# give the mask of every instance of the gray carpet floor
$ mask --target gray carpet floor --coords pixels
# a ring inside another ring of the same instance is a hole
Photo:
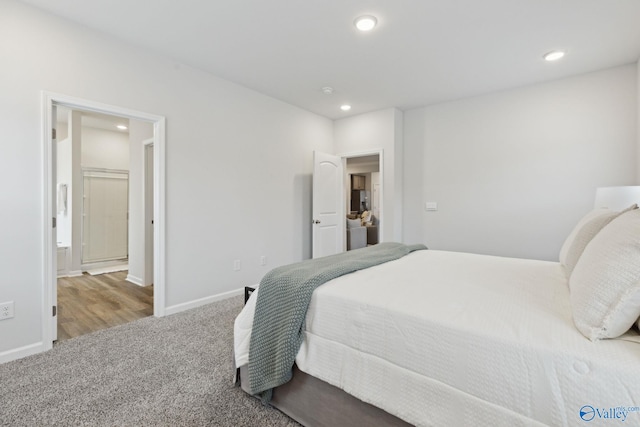
[[[233,361],[232,357],[233,323],[242,306],[242,297],[235,297],[230,299],[162,318],[148,318],[65,341],[55,345],[51,351],[0,365],[0,425],[5,426],[300,426],[275,409],[265,406],[233,385]]]

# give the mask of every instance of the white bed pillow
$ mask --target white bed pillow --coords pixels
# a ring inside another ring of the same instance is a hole
[[[593,210],[588,213],[582,218],[580,219],[564,242],[559,254],[559,261],[564,267],[566,264],[567,254],[574,241],[577,234],[584,225],[584,224],[592,219],[597,217],[609,213],[614,212],[605,208],[599,208]]]
[[[607,210],[607,211],[593,217],[582,223],[575,234],[573,239],[567,250],[564,265],[566,276],[570,277],[578,261],[584,250],[592,239],[609,223],[621,213],[613,211]]]
[[[628,208],[619,212],[606,209],[595,209],[580,220],[563,246],[561,253],[565,250],[561,261],[567,278],[569,278],[575,266],[587,245],[601,229],[618,216],[630,210],[638,209],[637,204],[633,204]]]
[[[581,333],[591,340],[618,337],[630,329],[640,316],[640,210],[636,209],[623,213],[613,220],[594,237],[584,250],[569,280],[571,305],[575,324]]]

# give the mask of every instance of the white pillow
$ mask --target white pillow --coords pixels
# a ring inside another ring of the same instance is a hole
[[[636,209],[621,214],[599,232],[585,248],[569,280],[571,305],[575,324],[582,334],[592,340],[618,337],[627,331],[640,318],[640,210]]]
[[[566,257],[564,265],[566,276],[569,278],[584,250],[592,239],[608,224],[621,213],[612,211],[608,211],[594,217],[583,223],[582,225],[575,234],[574,238],[566,253]]]
[[[594,218],[607,213],[614,212],[606,208],[599,208],[595,209],[588,213],[578,222],[564,242],[559,254],[559,261],[565,267],[566,263],[567,254],[571,245],[572,245],[575,239],[576,235],[583,226],[587,222]]]

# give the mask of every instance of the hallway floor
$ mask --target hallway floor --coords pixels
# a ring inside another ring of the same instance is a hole
[[[141,287],[124,280],[128,274],[127,270],[97,275],[90,275],[86,273],[81,276],[58,278],[58,341],[60,341],[129,322],[153,315],[153,285]]]

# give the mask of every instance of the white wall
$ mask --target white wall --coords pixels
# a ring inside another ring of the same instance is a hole
[[[60,120],[62,115],[69,115],[68,111],[58,108],[57,113],[56,134],[57,140],[61,141],[69,137],[68,122],[68,117],[63,121]]]
[[[12,0],[0,0],[0,56],[4,65],[0,68],[0,127],[7,143],[0,146],[0,181],[10,183],[0,194],[0,223],[8,224],[0,241],[0,301],[15,301],[15,319],[0,321],[0,362],[36,351],[42,345],[43,279],[42,262],[44,226],[42,193],[41,90],[48,91],[165,116],[167,120],[166,173],[166,303],[169,311],[181,310],[188,303],[237,290],[245,285],[257,282],[270,267],[309,258],[311,249],[310,196],[313,150],[333,152],[331,121],[208,74],[132,47]],[[242,271],[233,271],[234,259],[241,259]],[[267,255],[268,266],[259,266],[260,255]]]
[[[432,247],[431,242],[425,242],[423,227],[424,203],[424,148],[426,140],[426,132],[425,113],[423,109],[413,109],[404,112],[404,139],[403,174],[404,186],[403,219],[403,241],[408,244],[421,243],[428,243],[427,247]]]
[[[153,124],[134,120],[129,121],[129,153],[128,158],[130,163],[128,167],[129,171],[129,261],[128,280],[139,285],[148,284],[145,272],[145,229],[145,223],[144,210],[145,206],[144,187],[144,141],[153,137]]]
[[[62,184],[66,185],[67,191],[67,198],[66,209],[58,205],[57,212],[57,227],[56,234],[58,246],[65,247],[70,247],[72,239],[72,146],[71,141],[68,137],[57,142],[57,187],[59,192],[59,185]],[[66,126],[59,127],[57,129],[65,128]],[[66,130],[64,133],[67,134]]]
[[[80,148],[80,156],[75,160],[80,162],[79,168],[84,167],[129,170],[129,146],[127,133],[111,131],[81,126],[79,131],[80,138],[76,138],[76,142]],[[67,184],[68,192],[68,204],[67,211],[63,213],[58,212],[57,223],[57,240],[61,246],[71,246],[72,240],[72,232],[73,176],[72,133],[68,129],[73,126],[74,114],[68,109],[58,109],[58,116],[66,113],[69,117],[63,121],[58,121],[57,128],[58,143],[57,148],[57,183]],[[76,120],[80,120],[81,113],[75,112]],[[77,188],[79,196],[82,191]]]
[[[637,167],[636,185],[640,185],[640,58],[636,65],[637,77],[636,81],[637,87],[636,85],[637,91],[637,118],[636,123],[637,145],[637,159],[636,163]]]
[[[81,121],[80,139],[79,143],[81,152],[80,166],[82,170],[81,185],[78,189],[78,195],[84,196],[84,169],[103,169],[129,171],[129,137],[127,132],[121,132],[89,127],[84,124],[84,116]],[[72,246],[72,257],[75,255],[83,259],[82,250],[87,249],[86,242],[84,247],[82,244]],[[81,262],[80,266],[73,264],[73,272],[86,269],[86,265]],[[74,221],[81,226],[82,222],[81,214],[74,216]],[[83,212],[84,208],[82,205],[79,213]]]
[[[405,112],[405,175],[407,200],[405,204],[405,241],[423,241],[431,248],[551,260],[556,260],[561,244],[579,218],[592,208],[596,187],[633,184],[637,176],[637,140],[636,127],[638,119],[637,70],[635,64],[551,82]],[[425,201],[438,202],[438,212],[424,212]]]
[[[347,162],[346,174],[353,174],[364,175],[379,171],[379,166],[372,164],[362,164],[364,165],[359,164],[349,165]],[[366,182],[367,190],[370,185],[369,179]]]
[[[403,125],[403,113],[395,108],[391,108],[334,121],[334,139],[335,153],[339,155],[369,151],[377,149],[383,149],[383,209],[381,221],[384,241],[402,241],[402,197]]]
[[[82,174],[82,112],[70,110],[69,115],[69,122],[68,127],[71,144],[71,165],[72,169],[71,174],[72,178],[71,193],[71,225],[72,229],[71,260],[69,275],[76,276],[82,274],[82,221],[78,217],[82,215],[83,209],[83,192],[84,180]]]
[[[129,138],[128,133],[124,132],[110,131],[102,129],[87,127],[83,125],[81,134],[82,168],[91,168],[129,170]]]

